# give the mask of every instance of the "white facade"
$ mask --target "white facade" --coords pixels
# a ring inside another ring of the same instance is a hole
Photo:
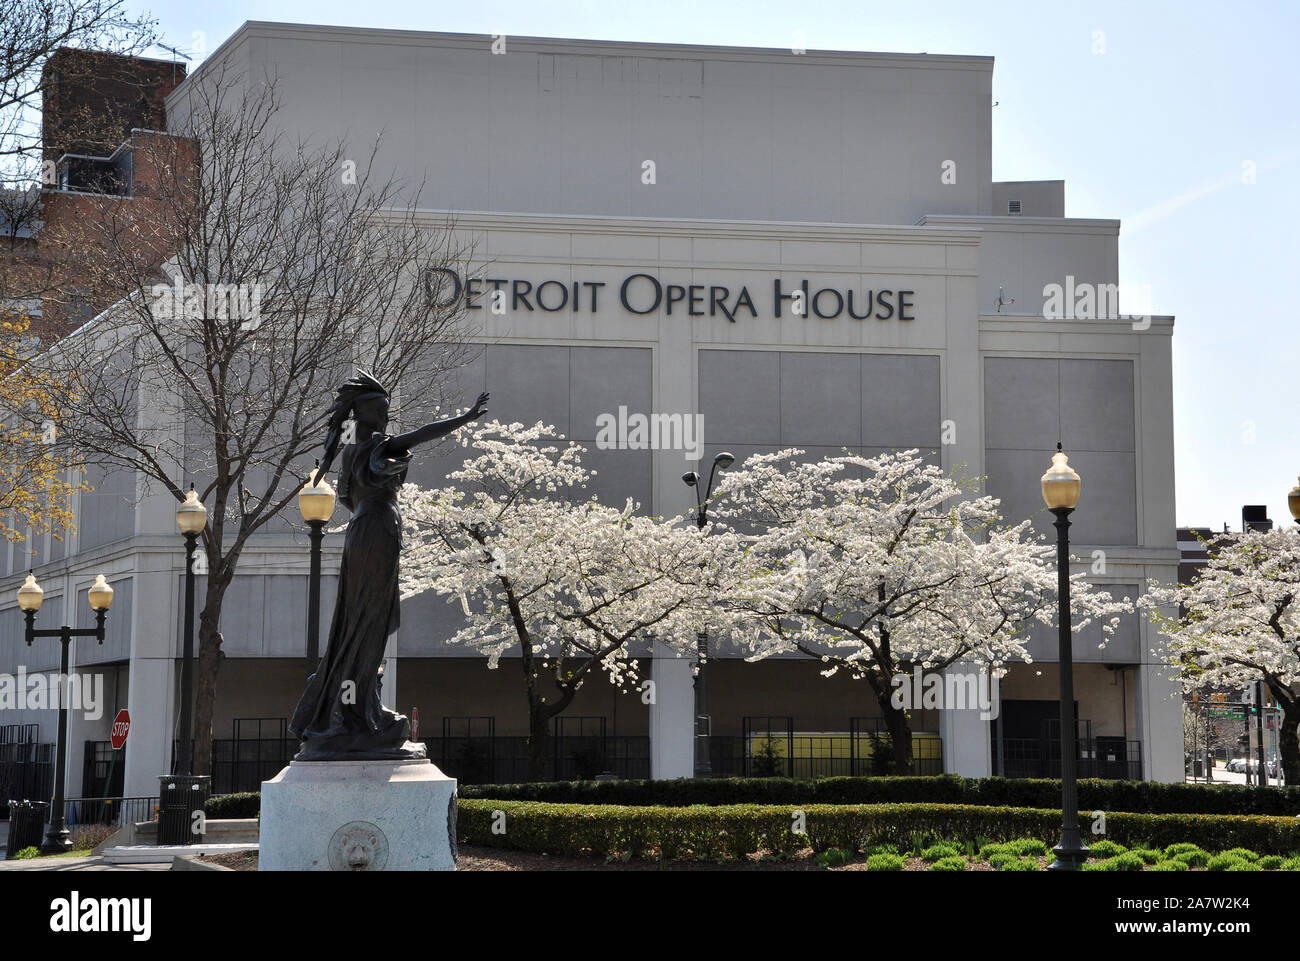
[[[418,183],[431,225],[452,215],[480,261],[471,274],[483,353],[458,375],[463,396],[490,389],[493,417],[549,423],[592,448],[598,414],[618,411],[703,415],[705,465],[720,448],[738,456],[794,445],[812,455],[918,446],[944,466],[984,476],[1010,520],[1029,516],[1051,536],[1037,483],[1059,439],[1085,480],[1071,542],[1098,582],[1133,596],[1148,578],[1176,578],[1170,319],[1053,319],[1043,315],[1048,285],[1118,284],[1118,221],[1065,219],[1063,183],[995,184],[991,181],[990,58],[778,51],[508,38],[506,54],[493,54],[487,37],[247,23],[168,99],[170,115],[183,112],[186,90],[224,62],[249,79],[274,71],[286,130],[363,145],[384,129],[381,164]],[[106,572],[120,593],[105,651],[78,648],[78,665],[119,662],[134,722],[125,793],[152,794],[170,759],[183,561],[169,498],[147,494],[135,510],[110,484],[82,504],[82,533],[63,551],[46,547],[36,571],[51,600]],[[245,553],[223,626],[229,658],[221,676],[219,717],[288,714],[301,691],[306,537],[274,533]],[[1145,778],[1183,778],[1181,711],[1149,625],[1131,617],[1104,652],[1087,633],[1075,643],[1080,712],[1117,737],[1140,740]],[[599,495],[668,515],[694,506],[682,450],[592,451]],[[401,710],[456,656],[438,642],[454,629],[445,603],[413,598],[390,648],[385,690]],[[659,700],[644,720],[655,778],[692,774],[692,681],[689,663],[652,659]],[[944,739],[944,769],[971,776],[993,772],[988,725],[941,711],[933,726]],[[1055,700],[1055,634],[1031,641],[1036,671],[1023,670],[1011,695]],[[19,615],[0,609],[0,659],[22,664]],[[114,706],[97,725],[74,726],[69,794],[77,793],[81,741],[105,737]],[[770,714],[769,694],[748,695],[710,683],[711,702]],[[420,459],[410,480],[439,483],[451,454]],[[14,547],[0,591],[10,599],[26,564]],[[506,312],[486,310],[492,279],[505,282]],[[810,316],[793,316],[787,294],[806,285]],[[877,294],[870,319],[849,317],[847,295],[860,315],[867,290]],[[119,518],[103,529],[87,526],[92,510]],[[846,730],[819,716],[806,730]],[[333,591],[327,580],[324,634]]]

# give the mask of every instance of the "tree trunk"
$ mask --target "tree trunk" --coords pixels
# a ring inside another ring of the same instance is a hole
[[[913,765],[912,736],[909,721],[906,710],[894,707],[886,698],[882,704],[885,722],[891,736],[894,764],[894,773],[898,775],[909,775],[914,773],[912,769]]]
[[[889,680],[898,672],[906,673],[909,664],[879,668],[866,674],[865,678],[875,696],[890,736],[893,773],[897,775],[909,775],[913,773],[912,739],[907,705],[899,709],[892,704],[894,689]],[[878,761],[873,756],[873,769]]]
[[[551,735],[549,729],[549,722],[554,713],[541,705],[530,705],[530,722],[529,753],[527,773],[527,782],[544,781],[546,760],[551,747]]]
[[[1279,702],[1283,709],[1283,715],[1279,732],[1279,757],[1286,786],[1300,785],[1300,736],[1297,729],[1300,724],[1300,697],[1286,702]]]
[[[225,592],[230,582],[230,577],[219,577],[210,573],[205,598],[205,604],[199,618],[198,647],[194,717],[194,737],[193,772],[199,776],[211,774],[211,748],[217,677],[224,654],[221,648],[224,639],[218,629]]]

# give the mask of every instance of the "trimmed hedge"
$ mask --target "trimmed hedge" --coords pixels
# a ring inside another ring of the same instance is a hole
[[[776,805],[676,806],[561,804],[462,798],[459,804],[458,835],[461,843],[552,854],[643,857],[657,850],[664,859],[739,857],[764,849],[782,855],[810,845],[818,851],[836,848],[859,850],[886,843],[910,850],[917,838],[965,842],[980,839],[1010,841],[1029,837],[1053,843],[1060,831],[1060,811],[1000,806],[922,804],[840,805],[801,805],[808,834],[793,834],[794,808]],[[1212,847],[1239,846],[1264,854],[1288,854],[1300,850],[1300,822],[1295,818],[1180,814],[1164,815],[1115,812],[1107,817],[1108,837],[1119,842],[1159,847],[1187,841]]]
[[[260,813],[260,793],[254,792],[241,793],[213,796],[206,801],[204,811],[206,817],[214,819],[237,819],[258,817]]]
[[[984,778],[966,779],[952,774],[927,777],[838,777],[809,780],[781,778],[754,778],[549,782],[503,785],[460,785],[461,797],[517,801],[654,806],[757,804],[843,804],[932,803],[1060,809],[1060,780]],[[1300,815],[1300,787],[1267,787],[1081,779],[1079,783],[1079,808],[1084,813],[1094,810],[1157,813],[1264,815]]]
[[[953,774],[927,777],[839,777],[805,781],[782,778],[737,778],[661,780],[542,782],[509,785],[458,785],[460,798],[557,803],[679,807],[693,805],[782,804],[786,805],[923,803],[1060,809],[1060,780],[965,779]],[[1169,784],[1151,782],[1086,779],[1079,781],[1079,805],[1084,817],[1092,810],[1144,812],[1153,814],[1300,815],[1300,787],[1249,787],[1242,785]],[[256,792],[212,797],[204,809],[209,818],[257,817],[261,798]]]

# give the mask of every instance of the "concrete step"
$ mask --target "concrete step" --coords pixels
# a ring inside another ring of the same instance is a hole
[[[121,864],[132,863],[169,863],[178,857],[187,857],[201,854],[210,855],[258,850],[258,843],[222,843],[194,845],[121,845],[109,848],[102,852],[102,856],[111,863]]]

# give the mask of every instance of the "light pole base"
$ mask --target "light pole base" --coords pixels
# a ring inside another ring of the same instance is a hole
[[[70,839],[70,834],[66,826],[58,829],[52,829],[46,836],[40,847],[41,855],[56,855],[65,853],[72,850],[73,845]]]
[[[1069,842],[1063,841],[1055,846],[1052,851],[1056,859],[1047,866],[1047,870],[1056,871],[1076,871],[1081,869],[1086,862],[1090,852],[1089,848],[1080,842]]]

